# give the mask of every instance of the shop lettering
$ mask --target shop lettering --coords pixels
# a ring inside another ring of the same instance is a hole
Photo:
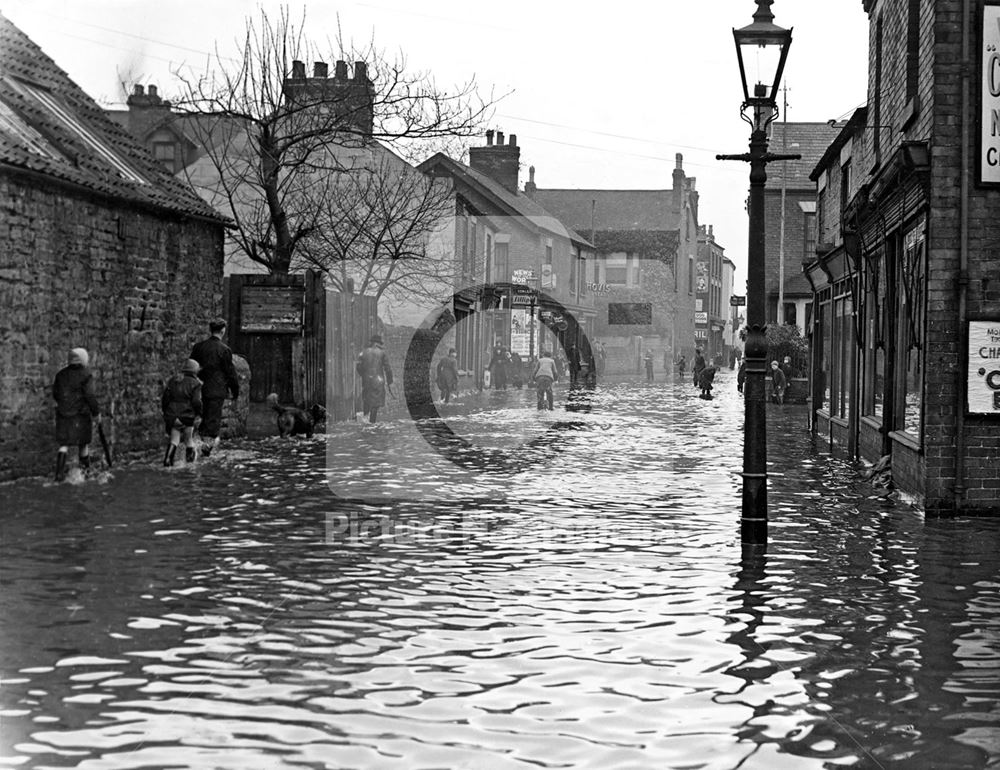
[[[981,358],[991,359],[1000,358],[1000,347],[986,347],[984,346],[979,348],[979,354]]]

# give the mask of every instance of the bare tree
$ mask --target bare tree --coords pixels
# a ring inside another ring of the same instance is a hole
[[[295,23],[284,8],[276,19],[261,10],[258,19],[248,19],[239,55],[234,61],[217,53],[208,71],[196,78],[177,71],[185,91],[174,107],[188,116],[184,128],[203,146],[205,156],[190,167],[190,180],[208,200],[233,218],[232,239],[237,250],[275,274],[287,273],[313,238],[332,242],[333,234],[320,232],[338,222],[327,204],[331,186],[342,189],[345,176],[361,172],[372,157],[371,142],[382,142],[412,156],[415,143],[438,142],[478,133],[493,107],[493,100],[480,98],[474,79],[451,90],[440,89],[428,73],[410,73],[401,57],[391,58],[371,43],[360,49],[333,45],[326,61],[337,61],[332,78],[325,63],[318,63],[308,78],[303,62],[317,59],[317,48],[304,36],[305,16]],[[320,253],[318,245],[308,246],[313,259]],[[347,62],[354,61],[353,74],[349,75]],[[366,173],[368,181],[379,176]]]
[[[306,240],[296,256],[293,267],[310,267],[324,273],[327,285],[345,291],[350,279],[355,291],[396,302],[412,300],[439,299],[445,290],[449,295],[454,284],[456,268],[453,254],[446,247],[447,239],[436,237],[451,222],[454,209],[451,185],[448,181],[428,177],[385,148],[375,148],[372,161],[363,168],[338,172],[328,176],[332,186],[323,194],[314,236]]]

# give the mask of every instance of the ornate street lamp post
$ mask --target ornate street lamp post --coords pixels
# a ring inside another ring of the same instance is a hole
[[[767,460],[765,383],[767,346],[766,333],[764,188],[766,180],[766,164],[771,161],[800,159],[800,155],[777,155],[768,152],[767,126],[777,117],[776,97],[791,41],[791,30],[775,26],[770,8],[773,0],[756,0],[757,9],[749,26],[733,30],[744,94],[741,116],[752,127],[748,153],[737,155],[718,155],[716,159],[745,161],[750,164],[747,312],[747,334],[744,352],[746,379],[744,387],[745,405],[741,538],[745,550],[761,549],[767,543]]]

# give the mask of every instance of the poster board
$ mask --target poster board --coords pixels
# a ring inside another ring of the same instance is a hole
[[[303,286],[293,286],[243,285],[241,294],[240,317],[240,331],[244,333],[300,333],[303,325],[304,291]]]
[[[968,342],[967,361],[966,413],[970,415],[991,415],[1000,417],[1000,318],[993,320],[978,320],[968,321],[967,338]]]

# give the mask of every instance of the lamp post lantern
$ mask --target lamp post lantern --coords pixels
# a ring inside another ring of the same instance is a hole
[[[757,8],[750,25],[733,30],[744,94],[741,116],[751,127],[749,153],[717,156],[718,160],[739,160],[750,164],[748,267],[747,300],[747,331],[744,353],[746,379],[744,386],[745,408],[741,534],[744,550],[762,550],[767,541],[767,472],[765,377],[767,366],[766,320],[764,187],[766,180],[766,164],[771,161],[800,159],[798,154],[772,154],[768,152],[767,126],[777,117],[777,93],[791,41],[791,30],[775,26],[770,8],[774,0],[756,0]]]

